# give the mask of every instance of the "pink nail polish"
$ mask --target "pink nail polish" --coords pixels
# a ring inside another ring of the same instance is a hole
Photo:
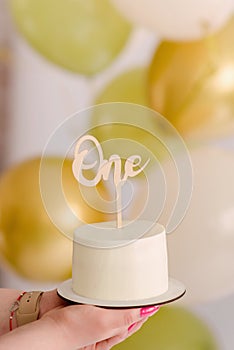
[[[159,309],[161,307],[157,306],[148,306],[150,307],[145,307],[141,309],[140,314],[141,317],[144,317],[151,316],[156,313]]]
[[[128,327],[128,332],[131,332],[134,328],[136,325],[136,323],[132,323],[134,324],[130,325],[129,329]]]

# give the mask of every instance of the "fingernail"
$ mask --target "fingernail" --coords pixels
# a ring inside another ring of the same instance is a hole
[[[134,324],[130,325],[129,329],[128,327],[128,332],[132,331],[136,325],[136,323],[132,323]]]
[[[159,309],[161,307],[157,306],[148,306],[150,307],[145,307],[141,309],[140,314],[141,317],[151,316],[156,313]]]

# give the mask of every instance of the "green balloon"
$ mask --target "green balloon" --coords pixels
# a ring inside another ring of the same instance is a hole
[[[190,312],[180,307],[163,307],[157,314],[149,319],[139,331],[122,343],[114,347],[115,350],[141,350],[143,349],[152,350],[217,350],[218,348],[210,331],[206,325],[197,317]]]
[[[138,104],[146,106],[150,105],[149,104],[147,90],[147,69],[143,67],[139,68],[136,68],[126,72],[116,77],[101,93],[97,99],[96,103],[117,102],[126,102]]]
[[[18,28],[32,46],[51,61],[65,68],[82,74],[91,75],[100,71],[106,67],[116,56],[122,49],[129,36],[131,29],[130,25],[115,9],[108,0],[21,0],[11,0],[11,6],[13,17]]]
[[[141,146],[144,146],[146,149],[139,148],[138,154],[141,154],[144,163],[149,158],[149,154],[147,150],[149,150],[160,160],[169,156],[163,145],[160,141],[156,140],[154,136],[142,129],[140,129],[134,125],[118,125],[114,124],[102,125],[108,122],[108,123],[115,122],[119,111],[114,106],[111,112],[107,117],[104,112],[94,113],[92,116],[90,122],[90,127],[98,122],[99,126],[94,128],[90,133],[96,137],[100,142],[104,142],[110,139],[122,138],[127,139],[129,138],[137,143]],[[96,99],[96,104],[115,102],[132,103],[142,105],[147,107],[149,104],[147,91],[148,67],[137,67],[121,74],[111,81],[104,89]],[[157,134],[159,131],[164,133],[164,129],[160,128],[159,122],[152,112],[146,108],[145,111],[141,110],[141,114],[129,105],[125,109],[126,116],[133,114],[133,119],[138,120],[138,119],[145,120],[145,126]],[[111,144],[103,145],[103,150],[106,157],[108,157],[116,152],[116,145],[112,148]],[[133,154],[137,153],[137,144],[133,146]],[[125,148],[125,146],[120,146],[119,148],[120,152],[122,147]]]

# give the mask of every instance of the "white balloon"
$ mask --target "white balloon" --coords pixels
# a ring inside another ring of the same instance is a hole
[[[220,28],[226,22],[233,12],[233,0],[171,0],[112,0],[118,9],[130,20],[136,24],[144,26],[155,31],[163,38],[171,40],[190,40],[200,38]]]
[[[214,299],[219,298],[234,292],[234,149],[217,147],[212,146],[192,151],[191,156],[194,169],[194,189],[190,208],[181,224],[172,234],[168,235],[169,272],[171,276],[180,280],[187,286],[187,295],[183,301],[187,303],[195,303],[206,302]]]

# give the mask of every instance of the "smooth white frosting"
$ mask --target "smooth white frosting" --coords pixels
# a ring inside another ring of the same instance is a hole
[[[136,300],[154,297],[165,293],[168,289],[168,272],[167,255],[166,236],[164,227],[158,224],[149,229],[141,238],[133,240],[129,242],[126,238],[131,239],[138,237],[134,234],[134,230],[144,233],[147,227],[151,227],[153,223],[145,221],[137,221],[122,229],[116,229],[113,222],[95,224],[82,226],[75,230],[73,248],[73,266],[72,287],[74,292],[82,296],[95,299],[108,300]]]

